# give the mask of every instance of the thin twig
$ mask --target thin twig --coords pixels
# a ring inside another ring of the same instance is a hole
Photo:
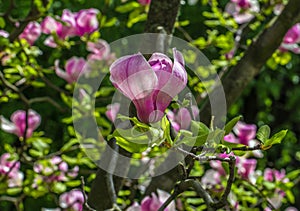
[[[84,199],[84,204],[83,202],[84,210],[89,211],[97,211],[93,209],[88,205],[87,200],[87,196],[84,189],[85,183],[84,178],[85,177],[81,176],[81,189]]]

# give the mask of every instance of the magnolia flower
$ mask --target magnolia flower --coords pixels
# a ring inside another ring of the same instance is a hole
[[[187,74],[184,67],[184,60],[182,54],[174,48],[173,50],[174,62],[164,54],[160,53],[154,53],[148,61],[148,63],[144,57],[140,53],[119,58],[111,65],[110,70],[111,75],[110,79],[114,86],[127,97],[132,100],[136,108],[138,117],[143,123],[151,123],[159,121],[164,116],[164,112],[174,97],[186,86],[187,80]]]
[[[63,194],[59,197],[59,205],[64,209],[69,209],[73,211],[82,211],[84,201],[84,197],[82,191],[81,191],[77,189],[74,189],[70,191]]]
[[[106,62],[109,66],[115,58],[115,54],[111,53],[109,44],[104,40],[100,39],[96,41],[98,42],[88,42],[87,45],[87,50],[91,52],[92,53],[88,55],[88,59],[93,60],[95,60],[106,61]]]
[[[237,160],[237,164],[236,164],[238,171],[238,173],[243,179],[248,180],[254,184],[256,180],[255,171],[257,163],[257,160],[255,159],[247,159],[242,157],[238,159]]]
[[[92,8],[90,9],[80,10],[76,15],[75,19],[76,21],[76,35],[81,36],[85,34],[90,34],[98,29],[99,24],[97,19],[97,15],[99,12],[99,10]]]
[[[39,23],[35,22],[30,22],[25,28],[23,32],[19,35],[19,38],[23,38],[24,39],[31,45],[35,44],[34,43],[39,37],[41,33],[41,27]]]
[[[12,187],[21,186],[24,176],[22,172],[20,170],[19,172],[20,166],[20,162],[15,159],[12,159],[10,154],[8,153],[4,153],[0,158],[0,176],[3,175],[7,176],[7,179],[8,187]]]
[[[175,130],[175,131],[179,131],[181,129],[187,130],[190,127],[191,121],[199,115],[199,110],[197,106],[193,105],[191,108],[192,116],[190,112],[187,108],[181,108],[175,113],[171,111],[168,111],[167,114],[168,117],[171,122],[172,125]]]
[[[171,195],[166,192],[161,190],[157,190],[158,195],[157,195],[154,193],[151,194],[151,196],[147,196],[142,200],[141,205],[139,205],[136,203],[135,203],[125,211],[157,211],[169,197]],[[175,211],[175,203],[172,201],[165,210],[166,211]]]
[[[25,133],[26,125],[27,125],[26,137],[28,138],[32,136],[33,131],[40,125],[41,118],[40,115],[33,110],[29,109],[27,116],[27,124],[26,121],[26,111],[20,110],[19,110],[15,112],[11,115],[11,122],[10,122],[2,116],[0,116],[0,125],[1,129],[5,131],[5,132],[12,133],[18,136],[19,137],[23,137]]]
[[[225,11],[231,15],[232,15],[235,20],[238,24],[240,24],[248,22],[252,19],[254,18],[254,13],[258,13],[260,9],[259,6],[259,4],[257,0],[231,0],[226,6]]]
[[[118,103],[113,103],[115,104],[111,104],[107,106],[107,110],[105,114],[106,114],[107,118],[112,122],[114,122],[120,109],[120,104]]]
[[[284,182],[288,182],[288,178],[285,178],[286,174],[284,169],[279,170],[281,171],[274,169],[266,168],[264,171],[264,179],[267,181],[271,182],[276,181],[280,181],[282,180]]]
[[[50,34],[54,32],[56,32],[60,30],[61,30],[61,29],[63,25],[62,23],[57,21],[53,18],[51,16],[47,16],[42,22],[41,24],[41,28],[42,32],[46,34]]]
[[[33,168],[35,172],[39,174],[39,176],[42,176],[43,180],[44,181],[48,183],[55,182],[53,181],[59,182],[64,181],[68,181],[69,178],[73,178],[77,176],[79,168],[80,167],[76,166],[72,169],[69,169],[68,164],[59,157],[58,156],[54,156],[48,161],[46,163],[44,159],[44,161],[35,163]]]
[[[138,2],[142,5],[149,5],[151,2],[151,0],[138,0]]]
[[[9,33],[3,30],[0,30],[0,36],[5,37],[3,38],[8,38],[9,37]]]
[[[61,70],[59,67],[59,60],[56,60],[55,63],[55,71],[57,75],[65,80],[69,83],[71,83],[76,82],[80,74],[83,70],[86,63],[86,62],[83,58],[73,57],[66,62],[65,67],[65,71]]]
[[[297,54],[299,54],[300,53],[300,49],[299,45],[300,41],[300,23],[298,23],[295,25],[290,29],[288,31],[284,37],[280,47],[278,48],[283,52],[288,51],[288,50],[293,52]]]
[[[255,138],[256,134],[256,125],[252,124],[246,124],[242,122],[239,121],[235,126],[233,130],[234,130],[235,134],[237,135],[239,139],[239,143],[247,145],[249,141]]]

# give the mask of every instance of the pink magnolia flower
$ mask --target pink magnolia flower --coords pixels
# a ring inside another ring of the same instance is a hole
[[[283,182],[288,182],[288,180],[289,179],[285,178],[286,174],[284,169],[279,170],[281,171],[274,169],[266,168],[264,172],[264,179],[267,181],[271,182],[275,181],[279,181],[283,180]]]
[[[106,61],[107,65],[110,65],[115,59],[115,54],[111,52],[109,44],[104,40],[100,39],[96,41],[98,42],[88,42],[87,45],[87,50],[91,52],[92,53],[88,55],[88,59],[93,60]]]
[[[168,198],[171,195],[166,192],[161,190],[157,190],[158,195],[157,195],[154,193],[151,194],[151,196],[147,196],[142,200],[141,205],[139,205],[136,203],[135,203],[125,211],[157,211]],[[175,211],[175,205],[174,201],[172,202],[171,202],[165,210],[166,211]]]
[[[257,0],[231,0],[226,6],[225,11],[231,15],[232,15],[235,20],[238,24],[240,24],[248,22],[252,19],[254,18],[254,13],[258,13],[260,9],[259,6],[259,4]]]
[[[175,131],[179,131],[181,129],[187,130],[190,127],[191,121],[199,115],[199,110],[197,106],[193,105],[191,108],[193,114],[193,118],[191,115],[190,111],[186,108],[181,108],[176,112],[175,110],[175,114],[173,111],[169,111],[168,110],[167,115]]]
[[[19,35],[19,38],[23,38],[24,39],[31,45],[33,45],[36,40],[38,39],[41,34],[41,27],[39,23],[35,22],[30,22],[25,28],[23,32]]]
[[[83,58],[73,57],[66,62],[65,67],[65,71],[61,70],[59,67],[59,60],[56,60],[55,63],[55,71],[58,76],[70,83],[76,82],[80,74],[83,70],[85,65],[86,65],[86,61]]]
[[[0,36],[5,37],[3,38],[8,38],[9,37],[9,33],[3,30],[0,30]]]
[[[40,115],[33,110],[30,109],[28,112],[27,123],[26,122],[26,111],[20,110],[19,110],[15,112],[11,115],[11,122],[10,122],[2,116],[0,117],[1,129],[5,131],[5,132],[12,133],[18,136],[19,137],[23,137],[25,133],[26,125],[28,123],[27,127],[26,136],[27,138],[32,136],[33,131],[40,125],[41,118]]]
[[[59,197],[59,205],[64,209],[75,211],[82,211],[83,207],[84,199],[83,193],[79,190],[78,189],[74,189],[70,191],[63,194]]]
[[[293,52],[297,54],[300,54],[300,49],[299,45],[300,41],[300,23],[296,23],[291,29],[290,28],[284,37],[280,47],[279,46],[279,50],[283,52],[288,51],[288,50]]]
[[[40,162],[36,162],[34,165],[33,170],[40,175],[37,176],[47,183],[58,182],[68,181],[71,178],[77,177],[79,168],[80,167],[76,166],[72,169],[69,169],[69,168],[68,164],[59,157],[58,156],[54,156],[49,160],[44,160]],[[38,187],[36,181],[33,185],[34,188]]]
[[[64,23],[65,24],[62,24],[60,28],[59,26],[57,31],[56,31],[58,35],[61,39],[65,39],[67,37],[71,37],[77,35],[76,32],[76,19],[75,21],[76,15],[71,12],[70,10],[66,9],[64,9],[62,14],[61,19]]]
[[[154,53],[148,61],[148,63],[144,57],[140,53],[119,58],[110,67],[110,72],[111,74],[110,79],[114,86],[127,97],[132,100],[136,108],[138,117],[143,123],[151,123],[159,121],[164,116],[164,112],[174,97],[186,86],[187,80],[187,74],[184,67],[184,60],[182,54],[174,48],[173,50],[174,62],[172,62],[170,58],[161,53]]]
[[[233,130],[234,130],[235,134],[237,135],[239,139],[239,143],[243,144],[248,145],[249,141],[255,138],[256,134],[256,125],[252,124],[246,124],[242,122],[239,121],[235,126]]]
[[[149,5],[151,2],[151,0],[138,0],[138,2],[142,5]]]
[[[92,8],[89,9],[81,10],[77,13],[76,14],[75,21],[76,19],[76,35],[81,36],[85,34],[90,34],[97,30],[99,25],[97,18],[97,14],[99,13],[99,10]]]
[[[237,172],[241,177],[243,179],[248,180],[252,183],[254,184],[256,181],[257,176],[255,173],[256,166],[257,164],[257,160],[255,159],[248,159],[243,157],[239,157],[236,162],[236,166],[238,171]]]
[[[46,34],[50,34],[54,32],[58,32],[62,28],[63,24],[62,23],[57,21],[53,18],[51,16],[47,16],[42,22],[41,24],[41,28],[42,32]]]
[[[19,172],[20,166],[20,162],[15,159],[12,159],[11,155],[8,153],[4,153],[0,158],[0,176],[3,175],[7,176],[7,179],[8,187],[12,187],[21,186],[24,176],[22,172],[20,170]]]
[[[106,114],[107,118],[112,122],[114,122],[120,109],[120,104],[118,103],[113,103],[115,104],[111,104],[107,106],[107,110],[105,114]]]

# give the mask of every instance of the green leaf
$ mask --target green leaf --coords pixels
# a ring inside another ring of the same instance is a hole
[[[127,4],[121,5],[117,7],[116,8],[115,10],[120,13],[126,13],[131,11],[135,9],[136,8],[140,7],[140,4],[134,1],[128,3]]]
[[[266,147],[276,144],[282,143],[281,142],[284,138],[285,137],[288,130],[283,130],[279,132],[274,135],[269,139],[265,141],[263,148]]]
[[[287,199],[288,199],[290,203],[294,204],[295,202],[295,198],[291,190],[287,190],[286,192],[285,190],[285,193],[287,197]]]
[[[62,152],[69,150],[73,145],[78,144],[79,144],[78,140],[76,139],[72,139],[66,143],[61,149]]]
[[[4,28],[6,24],[5,21],[6,20],[2,17],[0,17],[0,28]]]
[[[210,130],[204,123],[195,121],[191,121],[191,130],[194,136],[202,135],[207,134],[211,133],[210,132]]]
[[[293,180],[297,178],[300,174],[300,169],[296,170],[295,170],[287,174],[286,177],[287,178],[291,180]]]
[[[258,130],[256,135],[257,139],[261,141],[263,144],[268,138],[269,140],[270,132],[270,127],[268,125],[265,125],[261,126]]]
[[[126,129],[121,129],[119,128],[115,130],[113,134],[108,137],[109,140],[113,138],[115,138],[117,142],[117,144],[123,148],[124,149],[132,153],[137,153],[145,151],[148,148],[149,144],[149,139],[148,135],[145,134],[147,133],[137,131],[135,128],[124,130]]]
[[[225,132],[225,135],[229,134],[232,130],[233,128],[241,118],[243,116],[238,116],[234,118],[227,123],[224,128]]]
[[[131,142],[121,137],[115,137],[116,140],[118,145],[129,152],[134,153],[139,153],[144,151],[148,148],[148,144],[140,144]]]

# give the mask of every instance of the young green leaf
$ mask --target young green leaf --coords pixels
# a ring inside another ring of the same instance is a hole
[[[281,143],[281,142],[284,138],[285,137],[288,130],[281,130],[281,131],[272,136],[271,138],[265,141],[264,146],[270,146],[272,145]]]
[[[270,132],[270,127],[268,125],[265,125],[261,126],[258,130],[258,131],[256,135],[257,139],[261,141],[263,144],[268,138],[269,140]]]
[[[227,123],[224,128],[225,132],[225,135],[229,134],[232,130],[233,128],[241,118],[243,116],[238,116],[234,118]]]

